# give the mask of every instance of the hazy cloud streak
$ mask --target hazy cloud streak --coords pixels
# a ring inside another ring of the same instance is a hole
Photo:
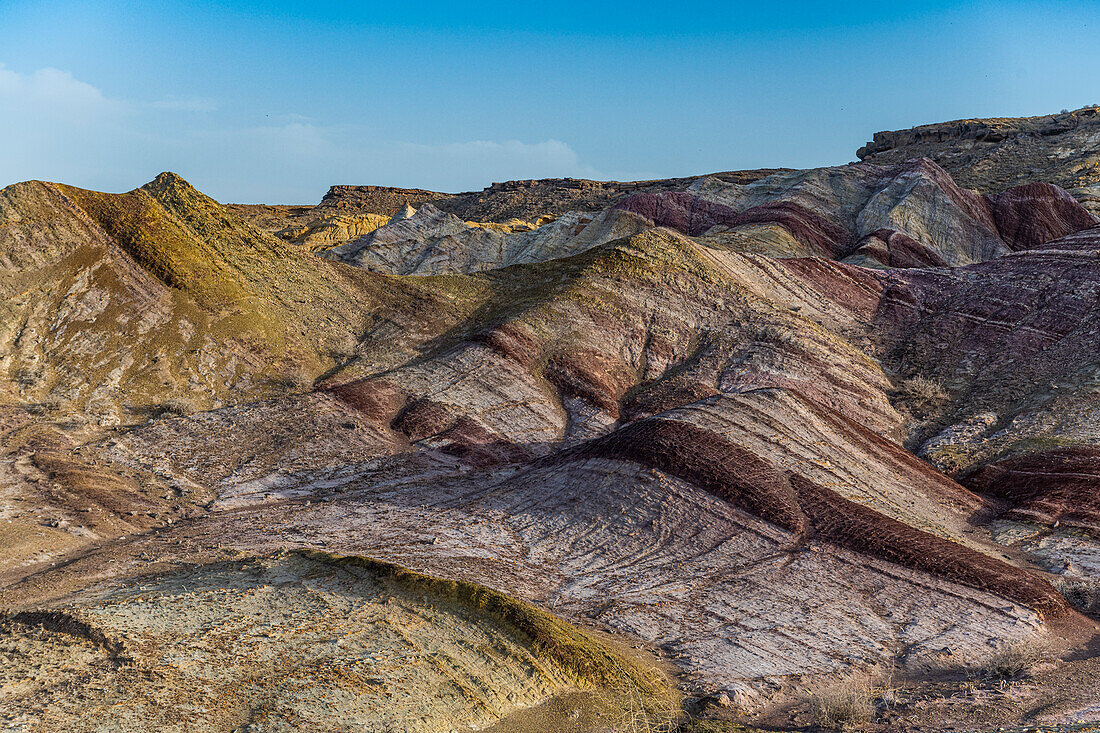
[[[553,139],[536,142],[480,140],[427,144],[411,141],[375,139],[367,125],[325,125],[297,113],[271,115],[280,123],[237,127],[225,121],[226,111],[212,98],[169,95],[151,102],[113,99],[98,88],[60,70],[47,67],[24,75],[0,65],[0,131],[5,143],[0,149],[0,186],[28,179],[55,180],[103,190],[126,190],[142,184],[161,170],[175,170],[212,196],[224,201],[314,203],[333,183],[367,183],[457,191],[483,188],[492,181],[544,177],[602,177],[599,171],[583,162],[567,143]]]

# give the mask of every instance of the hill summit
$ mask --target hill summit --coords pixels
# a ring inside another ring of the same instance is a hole
[[[857,151],[859,159],[870,162],[892,163],[917,157],[930,158],[951,173],[960,185],[988,193],[1035,181],[1054,183],[1089,201],[1085,204],[1095,211],[1100,209],[1100,105],[1091,105],[1074,111],[1033,117],[972,119],[925,125],[903,130],[874,133],[873,140]]]

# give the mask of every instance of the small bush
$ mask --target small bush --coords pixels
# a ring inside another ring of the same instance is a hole
[[[44,374],[44,367],[39,363],[34,363],[14,371],[14,381],[22,387],[27,388],[33,387],[37,385],[43,380]]]
[[[791,328],[778,324],[768,324],[759,327],[748,334],[753,338],[761,343],[772,344],[779,346],[790,346],[796,343],[797,338],[794,332]]]
[[[196,406],[192,401],[186,398],[178,397],[166,400],[155,408],[157,416],[170,415],[187,415],[196,411]]]
[[[30,410],[33,414],[41,416],[46,415],[53,415],[60,412],[65,405],[65,401],[56,396],[50,395],[38,403],[32,406]]]
[[[834,730],[859,730],[874,719],[875,711],[873,691],[868,681],[860,679],[849,679],[835,686],[818,692],[813,695],[815,722],[822,727]]]
[[[1092,578],[1072,578],[1060,577],[1053,580],[1053,585],[1074,608],[1082,612],[1092,614],[1100,614],[1100,579]]]
[[[1049,651],[1045,643],[1033,639],[1010,642],[999,646],[979,667],[979,671],[982,677],[999,680],[1007,680],[1016,679],[1027,676],[1038,665],[1047,659]]]
[[[286,388],[295,391],[307,391],[313,388],[314,380],[306,373],[297,371],[290,374],[285,378],[284,383]]]
[[[890,664],[879,668],[876,672],[874,680],[875,684],[872,689],[876,708],[893,708],[899,703],[900,692],[896,684],[897,669],[892,661]]]
[[[949,395],[940,383],[922,376],[916,376],[905,380],[899,385],[899,395],[906,401],[919,408],[928,408],[938,406],[947,400]]]

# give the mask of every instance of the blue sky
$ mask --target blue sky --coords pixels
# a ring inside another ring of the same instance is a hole
[[[627,2],[486,3],[206,2],[0,0],[0,186],[34,177],[116,192],[139,186],[162,170],[174,170],[220,201],[315,203],[333,183],[368,183],[454,191],[477,189],[497,180],[559,176],[634,179],[770,166],[808,167],[848,162],[874,131],[965,117],[1039,115],[1100,101],[1100,2],[849,3]]]

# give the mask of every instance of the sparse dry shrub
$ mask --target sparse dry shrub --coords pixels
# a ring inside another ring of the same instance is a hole
[[[285,377],[284,383],[287,389],[295,391],[307,391],[313,387],[314,381],[310,375],[303,370],[299,370],[291,373]]]
[[[1100,614],[1100,579],[1094,578],[1074,578],[1060,577],[1053,580],[1053,585],[1074,608],[1082,612],[1092,614]]]
[[[42,416],[49,415],[53,415],[61,411],[66,402],[59,397],[53,395],[49,395],[37,404],[33,405],[30,411],[34,414]]]
[[[873,689],[868,680],[861,678],[850,678],[833,686],[817,692],[812,697],[815,721],[821,727],[832,730],[859,731],[874,720],[875,712]]]
[[[897,679],[897,669],[895,663],[891,662],[887,665],[882,666],[876,670],[872,691],[876,708],[892,708],[898,704],[900,693],[896,683]]]
[[[13,377],[15,382],[22,387],[29,388],[36,386],[43,380],[45,370],[40,362],[35,362],[13,370]]]
[[[1049,657],[1049,649],[1046,643],[1039,639],[1028,639],[1005,643],[995,649],[989,657],[980,663],[978,670],[981,676],[989,679],[1002,680],[1018,679],[1028,675],[1037,666]]]
[[[338,363],[348,362],[353,360],[360,355],[360,349],[366,348],[362,343],[361,345],[360,340],[351,335],[347,335],[339,340],[339,342],[329,344],[327,351],[329,357]]]
[[[158,416],[171,415],[175,415],[179,416],[191,414],[197,410],[195,403],[190,399],[183,397],[174,397],[166,400],[156,407],[156,412]]]
[[[899,385],[899,395],[906,401],[918,408],[929,408],[938,406],[947,400],[949,395],[942,385],[936,381],[919,375],[905,380]]]
[[[334,362],[341,363],[348,362],[356,357],[356,351],[354,347],[344,347],[336,347],[329,350],[328,355]]]
[[[749,337],[761,342],[781,346],[790,346],[795,344],[797,340],[797,336],[792,326],[788,326],[783,324],[765,324],[749,332]]]

